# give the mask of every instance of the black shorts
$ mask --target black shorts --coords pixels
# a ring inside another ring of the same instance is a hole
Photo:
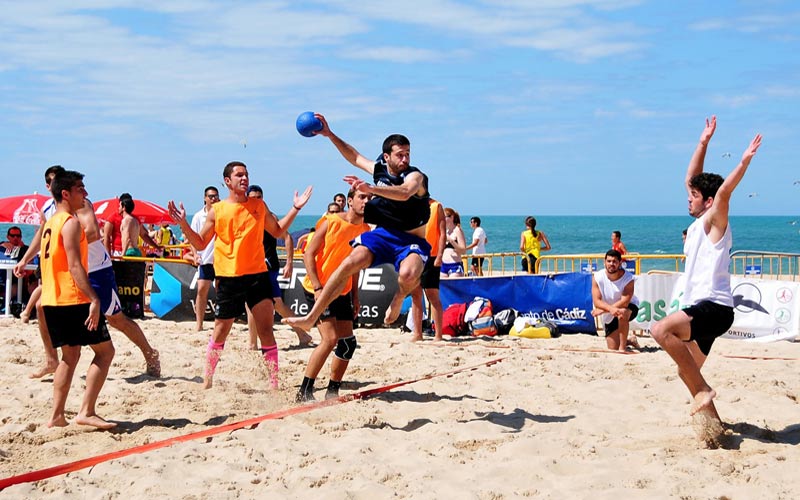
[[[537,258],[532,254],[527,254],[526,258],[523,258],[522,263],[522,269],[527,272],[533,273],[535,270],[535,265]],[[531,268],[529,272],[529,267]]]
[[[273,299],[271,281],[267,271],[262,273],[254,274],[237,277],[218,277],[216,285],[216,303],[215,318],[220,319],[235,319],[245,313],[245,302],[251,309],[256,305],[264,300]]]
[[[338,321],[354,321],[354,311],[350,293],[349,291],[346,295],[341,295],[331,302],[321,315],[319,321],[330,319],[334,319]],[[315,302],[314,295],[304,290],[306,301],[312,307]]]
[[[215,277],[215,272],[213,264],[204,264],[199,266],[198,271],[198,280],[214,280],[216,276]]]
[[[692,319],[690,324],[691,330],[690,340],[696,341],[702,353],[708,355],[715,340],[728,331],[732,324],[734,319],[734,312],[732,307],[722,305],[709,301],[703,301],[682,310]]]
[[[482,257],[473,257],[471,260],[471,265],[474,266],[482,268],[483,266],[484,258]]]
[[[44,314],[52,344],[56,348],[64,346],[85,346],[97,344],[111,340],[105,321],[105,317],[101,312],[96,330],[89,330],[84,323],[89,316],[90,304],[83,304],[60,306],[43,306]]]
[[[611,321],[604,326],[606,335],[614,333],[619,327],[619,323],[618,318],[614,317]],[[639,308],[636,304],[629,303],[627,307],[631,312],[629,316],[629,320],[632,320],[638,314]]]
[[[441,266],[434,266],[435,259],[432,255],[426,262],[421,277],[421,285],[423,289],[439,289],[440,283],[440,278]]]

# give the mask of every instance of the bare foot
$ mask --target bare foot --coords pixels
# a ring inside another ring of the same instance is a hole
[[[117,423],[109,422],[98,416],[99,415],[86,416],[76,415],[75,422],[81,425],[91,426],[99,429],[106,430],[111,429],[117,426]]]
[[[161,374],[161,369],[159,352],[157,350],[153,349],[148,359],[146,356],[146,374],[151,377],[160,378]]]
[[[69,424],[63,415],[52,419],[47,423],[47,427],[49,428],[56,427],[65,427]]]
[[[713,407],[713,400],[716,396],[716,392],[712,389],[708,387],[708,390],[700,391],[694,396],[695,404],[690,412],[690,415],[694,415],[702,410],[709,409]]]
[[[212,388],[213,384],[213,377],[209,376],[205,376],[207,377],[204,377],[202,386],[203,390]]]
[[[389,325],[393,324],[399,316],[402,305],[403,297],[398,297],[399,294],[396,294],[386,311],[384,319],[384,324]]]
[[[30,316],[27,312],[23,310],[20,314],[20,318],[23,324],[28,324],[30,320]]]
[[[641,349],[640,345],[636,336],[632,334],[630,336],[629,334],[627,341],[627,345],[631,346],[633,348],[637,349]]]
[[[413,334],[410,340],[412,342],[416,342],[423,341],[423,337],[422,334]]]
[[[435,335],[433,339],[433,341],[437,342],[439,341],[443,341],[443,337],[440,335]]]
[[[301,329],[292,327],[298,338],[298,342],[301,347],[309,347],[313,346],[313,340],[312,336],[305,331]]]
[[[294,328],[298,328],[304,331],[309,331],[314,325],[315,321],[306,315],[307,316],[297,317],[282,318],[282,323],[292,326]]]
[[[697,412],[692,417],[694,427],[699,441],[703,443],[706,448],[716,449],[724,446],[725,430],[724,425],[712,409],[707,408]]]
[[[47,375],[53,374],[58,366],[58,362],[53,363],[48,363],[44,366],[38,370],[28,375],[30,379],[38,379],[42,378]]]

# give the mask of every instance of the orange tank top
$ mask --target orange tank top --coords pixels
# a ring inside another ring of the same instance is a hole
[[[70,272],[68,259],[61,234],[64,224],[74,216],[66,212],[58,212],[46,222],[42,232],[40,256],[42,283],[42,304],[46,306],[63,306],[89,303],[90,299],[79,289]],[[80,246],[80,258],[84,270],[88,269],[88,243],[84,232],[81,227]]]
[[[351,252],[350,241],[359,235],[370,230],[369,225],[365,223],[357,224],[351,224],[337,214],[329,214],[324,217],[328,224],[322,247],[315,257],[315,266],[318,278],[323,285],[328,281],[331,275]],[[307,274],[303,281],[303,286],[306,291],[313,294],[313,286]],[[348,279],[341,295],[345,295],[351,291],[352,281]]]
[[[214,204],[216,237],[214,245],[214,268],[216,276],[229,277],[234,277],[260,273],[267,271],[263,241],[265,218],[267,214],[266,206],[261,199],[249,198],[245,203],[235,203],[224,200]]]
[[[439,230],[441,219],[438,217],[439,213],[439,208],[441,204],[437,201],[431,199],[430,207],[431,215],[426,225],[425,236],[426,241],[431,245],[431,250],[430,255],[434,256],[438,255],[439,238],[440,236]]]

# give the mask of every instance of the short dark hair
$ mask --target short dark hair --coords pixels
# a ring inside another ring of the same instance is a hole
[[[223,173],[223,178],[230,178],[232,172],[235,167],[244,167],[246,170],[247,166],[243,162],[237,161],[232,161],[227,164],[224,168]]]
[[[703,172],[692,177],[689,182],[689,187],[698,190],[705,201],[709,197],[714,198],[719,188],[725,180],[720,175],[712,173]]]
[[[219,191],[217,187],[213,186],[207,186],[204,190],[204,195],[207,195],[208,191],[211,190],[216,191],[218,194],[219,192]]]
[[[120,202],[122,206],[124,211],[128,214],[132,214],[135,208],[135,204],[132,198],[126,198],[128,197],[124,198],[120,198]]]
[[[125,192],[121,194],[120,194],[118,198],[120,201],[124,199],[133,199],[132,195],[129,193]]]
[[[470,219],[470,221],[475,223],[478,228],[481,224],[481,220],[480,217],[475,216]]]
[[[605,258],[611,257],[616,258],[616,259],[621,261],[622,260],[622,256],[620,252],[614,249],[609,249],[605,254]]]
[[[46,169],[44,175],[45,181],[48,185],[51,181],[51,177],[63,172],[66,170],[60,165],[53,165]]]
[[[621,232],[616,230],[611,232],[611,233],[619,239],[621,239]]]
[[[62,169],[62,171],[57,172],[50,183],[50,188],[52,195],[56,202],[60,202],[63,200],[63,196],[62,192],[65,190],[69,191],[79,182],[83,180],[84,175],[76,171],[71,171]]]
[[[326,213],[332,213],[331,208],[335,209],[335,213],[341,212],[342,210],[341,206],[338,203],[334,202],[330,202],[327,207]]]
[[[249,195],[252,192],[256,192],[262,195],[263,197],[263,190],[259,185],[255,184],[248,186],[247,194]]]
[[[347,199],[347,198],[344,193],[337,193],[333,196],[333,200],[335,200],[337,197],[341,197]]]
[[[399,134],[392,134],[385,139],[383,143],[382,150],[383,154],[390,154],[394,145],[401,146],[410,146],[410,141],[406,136]]]
[[[7,236],[10,235],[12,230],[16,230],[21,236],[21,228],[18,226],[12,226],[8,228],[7,232]]]

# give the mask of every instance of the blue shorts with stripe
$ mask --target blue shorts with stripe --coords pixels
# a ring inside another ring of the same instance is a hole
[[[350,244],[354,247],[361,245],[366,247],[373,255],[372,268],[386,263],[392,263],[397,271],[399,271],[400,263],[411,254],[418,254],[425,264],[430,254],[431,248],[426,240],[402,231],[378,227],[374,230],[363,233],[354,239]]]

